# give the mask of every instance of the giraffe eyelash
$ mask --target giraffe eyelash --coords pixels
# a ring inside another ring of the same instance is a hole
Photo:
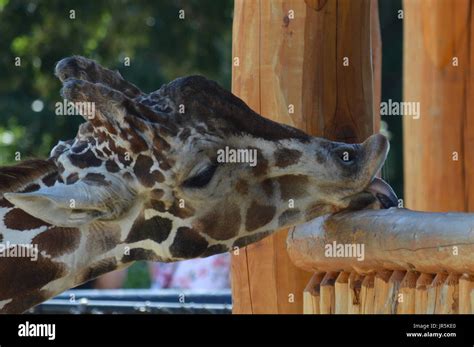
[[[197,174],[187,179],[183,182],[183,187],[190,188],[201,188],[207,185],[211,180],[212,179],[217,168],[217,164],[213,164],[208,166]]]

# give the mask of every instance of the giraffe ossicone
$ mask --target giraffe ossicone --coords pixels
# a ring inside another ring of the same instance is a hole
[[[16,247],[27,244],[39,245],[38,260],[28,263],[23,258],[0,257],[0,311],[5,312],[20,312],[63,291],[107,272],[124,267],[137,260],[172,261],[208,256],[251,244],[279,229],[303,223],[322,214],[367,207],[388,207],[397,205],[396,196],[388,185],[375,177],[385,160],[389,148],[388,141],[381,135],[373,135],[361,144],[346,144],[309,136],[300,130],[271,121],[255,113],[240,99],[206,78],[198,76],[180,78],[147,95],[118,73],[104,68],[92,60],[75,56],[59,61],[55,71],[63,86],[60,94],[71,103],[92,103],[93,115],[83,111],[84,121],[74,139],[59,142],[52,150],[49,160],[33,160],[0,169],[0,242],[8,241]],[[230,160],[228,149],[235,149],[237,154],[249,160]],[[218,160],[218,155],[227,150],[226,160]]]

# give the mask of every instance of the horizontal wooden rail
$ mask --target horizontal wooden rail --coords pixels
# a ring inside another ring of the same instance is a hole
[[[378,270],[406,270],[430,273],[449,272],[474,274],[474,214],[462,213],[431,213],[392,208],[387,210],[367,210],[324,216],[297,227],[288,235],[287,246],[290,257],[297,266],[309,271],[355,271],[359,273],[369,273]],[[363,255],[356,258],[357,254],[351,254],[351,250],[362,251]],[[345,247],[345,252],[340,248]]]
[[[368,210],[324,216],[297,227],[288,234],[287,244],[290,257],[297,266],[314,273],[304,292],[303,299],[305,313],[458,313],[474,313],[474,214],[460,213],[435,213],[417,212],[404,209]]]

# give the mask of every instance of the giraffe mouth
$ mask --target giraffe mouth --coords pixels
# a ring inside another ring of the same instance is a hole
[[[375,177],[368,186],[365,191],[373,195],[379,202],[382,208],[387,209],[391,207],[398,207],[398,198],[390,185],[382,179]]]

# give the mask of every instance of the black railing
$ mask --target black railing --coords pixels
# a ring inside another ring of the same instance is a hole
[[[147,289],[91,290],[74,289],[65,292],[33,308],[29,313],[70,314],[178,314],[187,313],[194,314],[198,313],[227,314],[231,313],[232,305],[230,290],[208,291],[160,289],[159,290]]]

